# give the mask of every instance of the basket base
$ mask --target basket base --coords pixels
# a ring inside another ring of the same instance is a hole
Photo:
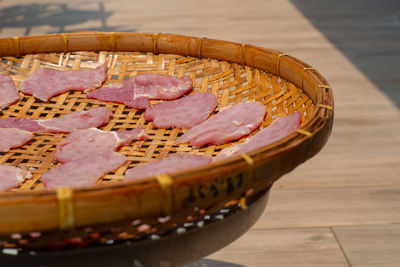
[[[79,249],[68,251],[63,251],[40,253],[33,255],[17,255],[17,256],[1,254],[0,257],[1,266],[36,267],[42,266],[49,267],[68,267],[72,266],[76,267],[85,266],[110,267],[108,266],[119,267],[133,266],[138,267],[150,266],[152,267],[181,266],[206,256],[226,246],[241,236],[256,222],[263,212],[266,206],[269,193],[269,189],[261,194],[246,210],[238,212],[221,220],[208,224],[203,227],[188,231],[182,234],[176,234],[163,237],[159,239],[142,241],[132,243]]]

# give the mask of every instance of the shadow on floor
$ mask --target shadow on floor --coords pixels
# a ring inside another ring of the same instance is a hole
[[[362,72],[383,92],[388,96],[397,107],[400,107],[400,0],[354,0],[350,1],[344,0],[331,1],[327,0],[290,0],[317,29],[333,44]]]
[[[92,30],[103,31],[123,31],[119,27],[114,27],[107,25],[107,20],[113,13],[113,11],[106,11],[103,2],[98,2],[98,8],[90,10],[88,9],[84,10],[67,7],[69,5],[65,3],[55,4],[38,4],[16,5],[0,9],[0,30],[3,28],[11,28],[16,27],[25,29],[24,35],[29,35],[34,27],[49,25],[49,26],[58,28],[55,32],[65,32],[65,28],[68,26],[82,24],[88,21],[97,21],[98,27],[89,27],[74,29],[74,31]],[[126,29],[124,31],[136,31],[133,29]]]
[[[245,266],[232,263],[214,260],[208,259],[202,259],[190,264],[184,265],[184,267],[245,267]]]

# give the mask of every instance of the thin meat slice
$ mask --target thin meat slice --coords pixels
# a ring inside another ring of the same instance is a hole
[[[214,94],[207,92],[201,92],[173,101],[167,101],[155,104],[152,109],[147,109],[144,115],[145,119],[149,121],[153,121],[153,126],[160,128],[164,128],[175,127],[184,129],[185,128],[190,128],[198,124],[208,118],[211,113],[215,108],[217,104],[217,100]]]
[[[193,89],[193,82],[189,76],[178,78],[171,76],[167,76],[155,74],[141,74],[135,76],[131,78],[134,88],[134,98],[142,97],[143,96],[149,99],[153,99],[172,100],[176,99],[185,94],[189,92]]]
[[[67,162],[67,163],[59,165],[57,167],[46,172],[42,176],[41,181],[47,189],[54,189],[60,187],[80,187],[96,185],[97,181],[108,172],[116,170],[126,162],[126,157],[114,151],[110,151],[102,154],[94,155]]]
[[[214,116],[199,124],[190,129],[175,141],[179,144],[190,142],[193,146],[200,147],[207,144],[216,145],[224,144],[240,138],[249,134],[256,129],[262,122],[266,112],[266,109],[264,105],[258,102],[250,101],[234,105],[223,110]]]
[[[19,147],[23,145],[32,139],[33,135],[31,132],[14,128],[0,128],[0,152],[6,152],[13,148]]]
[[[21,91],[26,94],[31,95],[43,101],[48,101],[51,97],[73,90],[87,91],[101,86],[107,77],[107,70],[105,66],[100,66],[95,69],[89,70],[75,70],[61,71],[48,68],[40,68],[33,72],[26,80],[21,83],[20,88]]]
[[[98,127],[108,123],[110,119],[111,113],[109,109],[105,107],[95,107],[85,111],[75,112],[70,113],[63,116],[63,117],[44,120],[37,120],[29,118],[8,118],[0,119],[0,127],[7,128],[16,128],[28,131],[35,133],[41,132],[62,133],[70,132],[79,129],[85,129],[93,127]]]
[[[123,131],[115,132],[116,134],[118,139],[119,145],[127,145],[131,143],[133,139],[134,140],[138,140],[138,141],[147,139],[147,135],[144,128],[140,125],[136,128],[136,129],[128,131]]]
[[[66,132],[70,132],[77,129],[84,129],[92,127],[98,127],[105,124],[109,122],[111,114],[110,110],[105,107],[95,107],[85,111],[74,112],[64,115],[63,117],[44,120],[39,120],[28,118],[6,118],[0,119],[0,127],[7,128],[17,128],[23,130],[29,131],[34,133],[43,132],[50,132],[55,133]]]
[[[19,128],[17,129],[28,131],[33,133],[44,132],[47,130],[42,126],[39,123],[40,120],[37,120],[29,118],[17,117],[19,118],[4,118],[0,119],[0,127],[7,128]]]
[[[247,139],[242,143],[231,146],[223,149],[217,156],[214,160],[219,160],[244,153],[248,153],[249,152],[266,146],[288,135],[293,132],[300,127],[301,119],[301,114],[298,112],[294,112],[293,114],[283,117],[281,117],[273,121],[273,123],[253,136]]]
[[[196,167],[210,163],[213,159],[211,157],[199,155],[189,154],[174,154],[176,155],[168,156],[161,160],[158,160],[143,164],[127,170],[125,177],[125,181],[133,180],[153,176],[157,174],[168,173]]]
[[[8,76],[3,74],[0,74],[0,110],[5,108],[21,99],[21,97],[15,84],[11,77]]]
[[[86,156],[101,154],[108,151],[116,151],[120,146],[129,144],[133,140],[145,140],[147,137],[146,133],[142,126],[130,131],[111,132],[100,130],[96,128],[92,128],[73,131],[66,139],[58,144],[54,156],[57,161],[64,163],[81,158],[88,157]]]
[[[103,101],[113,102],[125,104],[127,106],[135,109],[144,110],[150,108],[150,104],[149,99],[154,99],[171,100],[176,99],[192,90],[193,84],[191,78],[187,76],[179,78],[168,76],[153,74],[140,74],[126,80],[120,85],[112,85],[87,93],[87,98],[97,99]]]
[[[87,93],[87,98],[97,99],[103,101],[119,103],[124,104],[129,107],[140,110],[144,110],[150,107],[150,103],[147,97],[141,97],[135,98],[134,93],[133,84],[131,79],[126,80],[120,85],[112,85]]]
[[[110,120],[111,112],[108,108],[104,107],[94,107],[85,111],[77,112],[73,112],[62,117],[45,120],[39,120],[39,124],[46,129],[46,131],[53,133],[60,133],[71,132],[78,129],[85,129],[93,127],[98,127],[107,124]]]
[[[32,175],[29,171],[16,167],[7,165],[4,165],[0,164],[0,190],[7,190],[18,186],[23,183],[24,179],[29,179],[33,176]]]

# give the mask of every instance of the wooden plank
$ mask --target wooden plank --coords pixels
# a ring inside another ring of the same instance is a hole
[[[334,188],[367,187],[400,186],[400,172],[398,167],[399,157],[385,155],[374,157],[372,153],[361,156],[355,160],[338,160],[336,156],[333,156],[327,152],[328,148],[314,158],[299,167],[294,171],[284,176],[277,181],[274,186],[274,190],[287,190],[291,189],[298,190],[303,189]],[[349,159],[353,157],[346,155],[346,152],[343,156]]]
[[[186,267],[244,267],[244,265],[233,263],[226,261],[215,260],[206,258],[194,262],[183,266]]]
[[[400,224],[393,224],[389,225],[376,225],[362,226],[340,227],[333,227],[335,234],[352,266],[400,266]]]
[[[252,230],[238,240],[222,250],[207,257],[206,260],[212,260],[211,264],[206,266],[220,267],[225,266],[242,266],[254,267],[258,266],[262,267],[277,266],[348,266],[345,258],[331,230],[327,228],[317,228],[313,229],[295,229],[273,230]],[[227,265],[227,262],[233,264]],[[191,267],[196,265],[192,264]]]
[[[333,133],[328,143],[319,154],[308,162],[300,166],[293,172],[279,180],[276,184],[276,189],[287,189],[341,187],[389,186],[400,185],[400,169],[398,163],[400,160],[400,123],[398,123],[400,117],[400,113],[388,111],[386,112],[379,111],[374,114],[370,111],[363,108],[359,112],[349,107],[342,109],[336,117],[334,125]],[[341,113],[346,110],[349,115]]]
[[[383,224],[392,223],[400,223],[400,187],[383,187],[379,188],[341,188],[337,189],[299,190],[286,190],[276,191],[272,190],[267,208],[259,221],[255,224],[254,228],[259,229],[291,228],[298,227],[315,227],[349,225]]]

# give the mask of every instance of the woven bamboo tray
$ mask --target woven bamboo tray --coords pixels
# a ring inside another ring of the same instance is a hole
[[[302,114],[302,125],[300,129],[281,140],[256,151],[202,167],[155,177],[151,177],[139,182],[122,182],[126,169],[174,153],[188,152],[203,155],[216,156],[221,149],[236,142],[224,145],[195,148],[189,145],[177,145],[174,140],[185,131],[180,129],[157,129],[144,120],[142,112],[117,104],[87,99],[84,93],[75,91],[63,94],[46,102],[24,95],[22,100],[4,110],[1,117],[25,117],[46,119],[95,106],[105,106],[113,111],[112,121],[101,129],[108,130],[128,130],[143,124],[149,136],[148,140],[137,142],[121,148],[120,152],[127,157],[127,163],[116,171],[103,177],[96,187],[45,191],[40,181],[41,174],[57,165],[52,155],[55,151],[56,144],[65,138],[65,134],[38,133],[27,145],[1,154],[0,163],[30,169],[34,178],[27,180],[20,187],[0,194],[0,214],[7,215],[0,218],[0,247],[22,247],[41,239],[60,246],[75,236],[80,236],[74,242],[82,246],[94,228],[103,229],[129,222],[129,228],[113,231],[113,239],[136,239],[163,229],[171,229],[189,220],[225,207],[239,206],[245,209],[247,197],[268,187],[280,177],[317,153],[327,141],[331,131],[333,119],[333,96],[327,81],[313,68],[297,59],[280,52],[255,46],[224,41],[167,34],[135,33],[79,32],[75,33],[6,38],[0,39],[0,72],[11,76],[18,85],[36,69],[46,67],[63,70],[89,69],[105,63],[108,68],[108,83],[118,83],[129,77],[142,73],[154,73],[179,77],[189,75],[195,84],[193,93],[208,91],[214,93],[218,99],[217,111],[223,107],[249,100],[259,101],[267,106],[267,115],[261,127],[267,126],[276,118],[298,111]],[[169,218],[168,223],[160,223],[157,217]],[[91,236],[102,243],[110,239]],[[143,230],[144,221],[149,228]]]

